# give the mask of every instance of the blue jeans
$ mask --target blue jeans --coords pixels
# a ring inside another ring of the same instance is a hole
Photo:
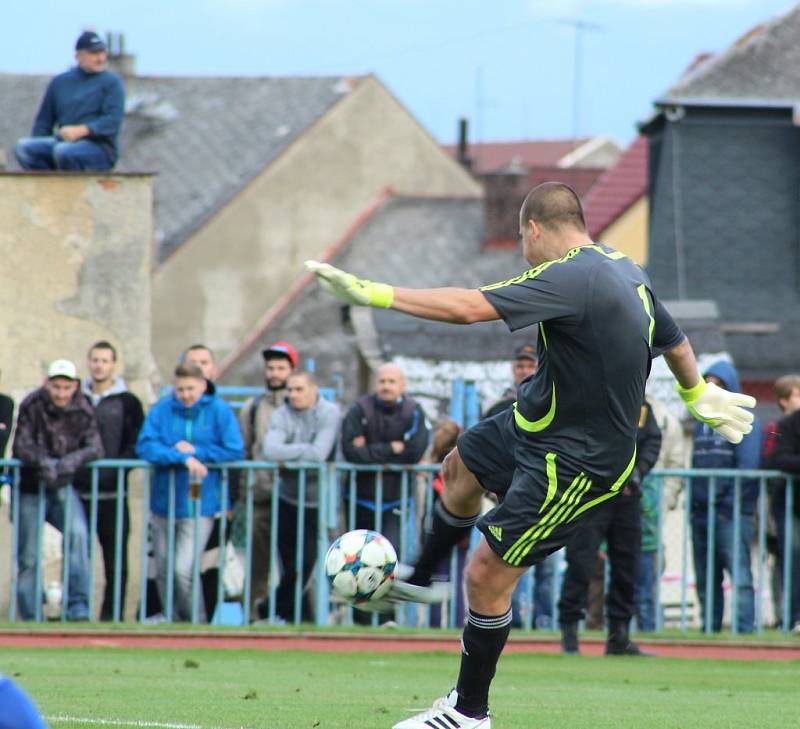
[[[657,577],[657,569],[656,565],[657,551],[642,551],[640,555],[639,564],[635,588],[635,595],[637,618],[637,626],[640,631],[651,632],[655,630],[656,626],[655,586]]]
[[[64,534],[65,509],[68,497],[70,501],[70,522],[68,526],[69,552],[64,558],[68,560],[69,578],[67,589],[64,593],[67,605],[66,616],[68,620],[89,619],[88,604],[89,579],[88,530],[84,509],[76,490],[63,487],[54,492],[44,491],[44,519]],[[21,620],[32,620],[36,618],[37,595],[36,574],[37,551],[39,538],[39,525],[38,520],[39,494],[21,492],[19,504],[18,585],[18,602]]]
[[[112,169],[114,162],[105,147],[86,138],[73,142],[66,142],[57,137],[25,137],[18,140],[14,148],[15,155],[22,168],[26,170],[106,171]]]
[[[752,633],[754,625],[754,595],[751,565],[751,548],[754,531],[754,516],[743,514],[740,521],[740,533],[738,537],[738,584],[734,586],[738,600],[737,615],[739,632]],[[733,519],[716,513],[715,528],[715,538],[713,550],[713,615],[712,630],[716,632],[721,631],[724,602],[723,589],[723,571],[727,571],[733,580],[734,533]],[[708,539],[707,513],[692,514],[691,520],[694,564],[696,579],[696,588],[703,613],[703,626],[707,624],[705,604],[706,582],[707,577],[706,566]]]

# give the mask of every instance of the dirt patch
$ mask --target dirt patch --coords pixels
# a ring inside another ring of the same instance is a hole
[[[156,648],[189,649],[193,648],[320,651],[325,652],[360,652],[373,651],[404,652],[437,651],[458,652],[460,648],[457,638],[440,639],[434,636],[408,636],[321,634],[217,634],[88,632],[83,633],[50,631],[43,632],[4,631],[0,633],[0,647],[51,648],[67,647]],[[693,641],[646,641],[638,641],[642,648],[661,657],[742,660],[800,660],[800,644],[740,643],[724,643]],[[559,653],[559,643],[556,639],[515,637],[507,643],[506,652],[521,653]],[[581,642],[582,655],[592,656],[603,655],[604,643],[598,639],[587,639]]]

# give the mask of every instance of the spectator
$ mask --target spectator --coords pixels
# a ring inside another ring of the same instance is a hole
[[[90,375],[83,383],[82,391],[94,407],[106,459],[136,459],[135,445],[144,416],[141,401],[129,391],[123,378],[115,375],[117,356],[115,347],[107,341],[97,341],[88,352],[88,368]],[[98,475],[97,536],[102,549],[105,579],[105,587],[100,619],[104,621],[112,620],[114,615],[114,584],[117,531],[118,484],[117,469],[100,469]],[[124,609],[127,579],[127,549],[130,517],[126,493],[127,471],[120,495],[122,499],[122,518],[119,539],[121,552],[120,567],[120,613]],[[80,469],[75,478],[87,517],[91,515],[92,472],[88,469]]]
[[[734,540],[738,536],[737,624],[739,632],[752,633],[754,620],[754,596],[751,566],[751,548],[754,532],[754,513],[758,495],[758,482],[754,479],[743,479],[740,483],[740,533],[736,536],[733,529],[735,478],[717,477],[715,481],[715,513],[713,555],[713,575],[707,575],[709,496],[710,483],[708,478],[694,478],[691,485],[691,523],[694,566],[698,596],[703,612],[703,625],[710,625],[713,631],[721,631],[723,608],[723,569],[733,578]],[[755,469],[759,467],[761,428],[757,418],[753,423],[753,430],[737,445],[733,445],[705,424],[698,422],[694,430],[692,467],[708,469]],[[704,374],[705,380],[725,389],[737,392],[741,389],[738,374],[732,363],[723,360],[713,363]],[[712,582],[713,616],[706,612],[706,592],[707,578]]]
[[[262,351],[264,362],[265,391],[245,402],[239,414],[239,421],[244,443],[246,458],[255,461],[266,460],[263,449],[264,440],[276,409],[283,405],[288,393],[287,380],[298,364],[299,358],[295,348],[287,342],[277,341]],[[268,616],[267,598],[270,562],[270,540],[272,471],[262,470],[254,474],[252,535],[251,586],[251,608],[262,620]],[[242,491],[239,498],[240,504],[244,504],[245,495]]]
[[[210,348],[203,344],[193,344],[184,351],[180,358],[180,364],[197,367],[202,371],[206,384],[206,391],[213,396],[216,392],[216,388],[215,381],[218,375],[218,371],[213,352]]]
[[[554,575],[557,558],[554,552],[530,570],[534,580],[533,599],[533,628],[549,629],[552,625],[552,607]],[[517,398],[517,390],[523,381],[538,371],[538,357],[535,343],[524,343],[515,349],[512,365],[513,385],[504,392],[503,397],[488,410],[485,417],[489,418],[512,407]],[[524,593],[527,586],[525,580],[519,580],[512,596],[512,627],[522,627],[522,617],[526,609],[527,597]]]
[[[155,557],[157,568],[156,576],[162,605],[166,605],[169,485],[173,473],[175,486],[174,591],[174,619],[187,620],[191,619],[192,577],[195,550],[194,533],[195,508],[200,507],[198,554],[202,552],[213,529],[215,517],[230,507],[222,503],[219,471],[207,469],[206,463],[218,463],[241,459],[244,452],[240,431],[234,414],[228,405],[206,390],[206,379],[201,368],[186,363],[175,368],[175,390],[157,402],[145,419],[136,447],[138,456],[156,465],[151,504]],[[198,611],[198,620],[206,622],[205,604],[201,596]],[[190,482],[199,493],[190,495]]]
[[[39,485],[44,484],[44,516],[47,521],[68,537],[69,548],[64,557],[70,562],[66,616],[68,620],[89,620],[88,595],[90,577],[88,567],[88,532],[84,510],[76,491],[70,488],[77,470],[87,462],[104,457],[103,447],[93,408],[80,390],[76,367],[70,360],[58,359],[50,363],[45,384],[24,399],[20,406],[12,454],[24,463],[20,476],[19,527],[18,561],[19,565],[18,596],[20,615],[23,620],[35,620],[39,595],[36,583],[36,565],[40,540],[39,529]],[[71,520],[66,524],[67,509]]]
[[[660,540],[659,527],[659,509],[664,506],[673,511],[677,506],[683,482],[681,477],[669,476],[660,480],[646,475],[642,480],[641,501],[642,533],[641,551],[636,586],[636,604],[637,626],[639,630],[648,632],[656,629],[656,582],[659,578],[661,566],[657,564],[658,545]],[[653,397],[647,396],[647,402],[661,434],[661,447],[654,468],[678,469],[686,467],[683,430],[678,418],[671,414],[664,403]],[[658,496],[661,491],[662,496],[660,505]]]
[[[4,394],[0,394],[0,458],[5,458],[6,448],[11,435],[13,422],[14,402],[12,398]]]
[[[333,460],[340,421],[339,406],[320,397],[318,385],[310,372],[297,372],[290,375],[287,382],[287,402],[274,412],[263,446],[264,455],[268,460],[284,462],[321,462]],[[279,495],[281,513],[278,545],[282,566],[282,577],[276,594],[276,613],[283,621],[293,621],[299,609],[295,605],[297,542],[300,517],[299,470],[282,470]],[[306,471],[303,523],[302,562],[302,586],[306,585],[311,575],[317,555],[319,479],[314,468]],[[312,621],[313,617],[310,601],[304,590],[299,615],[304,622]]]
[[[784,417],[775,425],[771,423],[768,427],[766,462],[767,467],[784,471],[797,477],[800,473],[800,376],[788,375],[778,379],[775,384],[777,400]],[[793,507],[790,519],[790,566],[789,625],[795,633],[800,633],[800,490],[795,479],[793,486]],[[778,560],[775,568],[781,588],[786,554],[786,484],[782,481],[772,488],[772,514],[775,520]]]
[[[48,85],[33,125],[32,136],[19,139],[14,148],[15,155],[22,168],[28,170],[71,170],[104,171],[113,168],[118,156],[118,138],[124,114],[124,90],[121,78],[107,70],[107,46],[96,33],[87,31],[80,35],[75,45],[77,66],[53,78]]]
[[[430,430],[422,409],[413,398],[405,394],[405,376],[397,365],[387,362],[378,368],[375,381],[375,393],[359,398],[346,414],[342,427],[342,445],[345,459],[351,463],[364,464],[413,464],[419,462],[427,448]],[[382,532],[393,545],[399,545],[401,524],[400,517],[402,473],[386,471],[383,475]],[[359,473],[357,479],[356,528],[375,529],[376,489],[376,475],[372,473]]]
[[[535,344],[525,343],[515,349],[512,365],[513,385],[504,392],[502,398],[490,407],[484,417],[489,418],[512,407],[516,399],[518,388],[523,381],[537,372],[538,368],[538,356]]]
[[[606,599],[606,613],[609,629],[605,652],[610,655],[646,656],[629,637],[629,622],[635,611],[635,586],[640,553],[641,537],[640,493],[642,480],[652,468],[658,457],[661,444],[661,435],[649,405],[646,401],[642,404],[636,437],[636,463],[618,495],[598,506],[594,517],[587,525],[583,533],[569,542],[566,551],[567,568],[559,602],[560,625],[562,636],[562,652],[574,654],[579,652],[577,626],[583,615],[587,601],[590,575],[595,567],[598,549],[602,541],[606,539],[610,573],[609,589]]]

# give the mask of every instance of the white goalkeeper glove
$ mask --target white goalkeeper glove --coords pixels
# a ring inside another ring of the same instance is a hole
[[[740,393],[730,392],[702,379],[692,388],[683,388],[678,384],[677,389],[691,415],[698,420],[708,425],[731,443],[736,444],[740,443],[745,435],[752,431],[753,414],[743,408],[754,408],[756,404],[755,398]]]
[[[307,260],[305,264],[306,269],[315,274],[321,286],[338,298],[350,304],[383,308],[390,308],[394,299],[394,290],[392,286],[381,283],[377,283],[364,279],[360,279],[353,275],[327,264],[312,260]]]

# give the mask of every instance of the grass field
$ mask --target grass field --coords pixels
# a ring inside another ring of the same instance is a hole
[[[167,729],[321,729],[383,729],[426,705],[453,685],[458,656],[444,653],[379,653],[353,654],[196,649],[178,650],[89,648],[57,649],[4,649],[0,650],[0,671],[13,677],[36,698],[52,729],[86,729],[91,726],[160,727]],[[800,726],[800,701],[796,690],[800,679],[800,662],[743,662],[703,660],[566,657],[558,655],[509,654],[502,658],[492,695],[493,729],[615,729],[651,727],[662,729],[716,729]]]

